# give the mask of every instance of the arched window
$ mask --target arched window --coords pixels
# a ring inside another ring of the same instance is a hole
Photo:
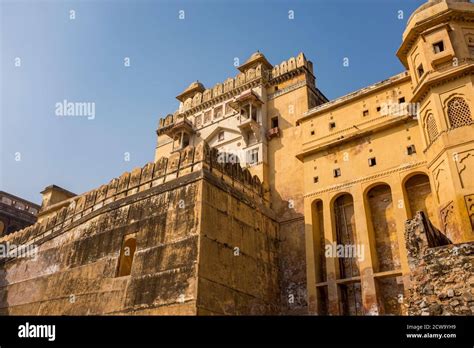
[[[471,116],[470,110],[468,105],[464,99],[460,97],[456,97],[448,102],[447,107],[447,112],[451,128],[456,128],[472,124],[473,122]]]
[[[187,133],[183,133],[182,146],[182,148],[184,148],[188,146],[189,146],[190,142],[190,138],[188,134]]]
[[[438,135],[438,131],[436,123],[436,121],[434,118],[433,114],[429,114],[426,118],[425,123],[426,132],[429,140],[429,143],[431,143],[436,139]]]
[[[117,275],[118,277],[127,276],[131,274],[133,260],[136,249],[136,233],[131,235],[125,236],[123,241],[122,246],[120,253],[118,269]]]

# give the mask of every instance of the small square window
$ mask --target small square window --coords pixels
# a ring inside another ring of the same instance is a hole
[[[182,143],[181,148],[185,148],[185,147],[189,146],[190,142],[190,139],[188,134],[186,133],[184,133],[182,139]]]
[[[220,133],[219,131],[218,137],[218,141],[223,141],[224,139],[224,133],[222,130]]]
[[[311,132],[311,136],[315,135],[315,131],[313,129]]]
[[[275,128],[279,127],[279,125],[278,116],[274,117],[271,120],[271,128]]]
[[[416,150],[415,145],[411,145],[407,146],[407,153],[408,155],[412,155],[416,153]]]
[[[399,104],[405,103],[405,97],[402,97],[398,99]]]
[[[380,112],[381,111],[381,107],[379,106],[376,108],[377,112]]]
[[[252,165],[258,163],[258,149],[253,149],[255,150],[251,150],[247,153],[248,157],[248,163]]]
[[[334,122],[330,122],[329,125],[329,129],[334,129],[336,127],[336,123]]]
[[[445,42],[442,41],[438,42],[434,44],[433,45],[433,49],[435,54],[440,53],[444,51],[444,43]]]
[[[314,183],[318,183],[319,182],[319,178],[320,177],[317,176],[313,177],[313,181]]]
[[[421,77],[424,75],[424,69],[422,64],[420,64],[417,69],[418,76]]]
[[[364,117],[369,115],[369,110],[365,110],[364,109],[363,114]]]
[[[371,167],[376,165],[376,159],[374,156],[373,158],[369,158],[368,161],[369,166]]]
[[[279,90],[278,86],[275,86],[274,89],[275,92]]]
[[[333,171],[333,175],[334,177],[338,177],[341,176],[341,172],[340,168],[335,169]]]

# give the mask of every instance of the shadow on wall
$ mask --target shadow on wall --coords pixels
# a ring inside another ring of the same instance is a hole
[[[279,251],[280,256],[279,265],[281,289],[282,314],[295,315],[303,315],[308,314],[306,268],[305,231],[304,215],[297,212],[297,208],[302,209],[302,195],[293,195],[293,191],[282,192],[280,186],[280,191],[272,190],[272,208],[276,214],[279,225]],[[276,137],[271,140],[271,151],[268,151],[268,181],[269,186],[274,186],[277,176],[287,169],[292,170],[292,162],[287,158],[283,164],[279,160],[278,155],[284,147],[282,143],[282,138]],[[282,132],[289,132],[294,126],[284,118],[280,116],[279,121],[279,127]],[[302,181],[302,176],[293,178]],[[276,168],[280,168],[280,173],[276,172]]]

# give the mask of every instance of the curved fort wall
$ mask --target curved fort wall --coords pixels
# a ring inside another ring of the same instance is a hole
[[[3,260],[0,272],[0,314],[70,315],[93,314],[277,314],[279,297],[277,258],[278,226],[269,207],[268,198],[261,181],[236,164],[221,165],[218,161],[218,153],[204,143],[194,148],[188,147],[170,156],[124,174],[97,189],[73,198],[69,204],[36,224],[0,239],[2,248],[19,246],[37,251],[25,257],[11,257]]]

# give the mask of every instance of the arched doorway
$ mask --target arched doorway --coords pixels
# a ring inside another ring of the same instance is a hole
[[[118,271],[117,274],[118,277],[127,276],[131,274],[133,260],[136,249],[136,238],[135,234],[125,236],[123,242],[120,254]]]
[[[406,180],[404,185],[407,198],[409,205],[409,212],[408,216],[411,220],[413,218],[417,211],[423,211],[428,218],[433,221],[435,215],[434,202],[430,184],[429,178],[426,174],[420,173],[412,176],[407,180]]]
[[[334,201],[334,208],[335,228],[337,245],[341,245],[345,247],[353,246],[357,246],[356,228],[355,224],[354,207],[353,197],[349,194],[343,194]],[[339,278],[349,278],[359,276],[359,269],[357,259],[356,257],[346,257],[340,258],[339,256]]]
[[[337,255],[339,270],[339,279],[348,279],[347,281],[338,285],[341,313],[343,315],[362,315],[362,294],[360,281],[349,279],[360,275],[357,255],[348,251],[355,251],[358,245],[355,222],[354,207],[354,202],[353,197],[347,193],[338,197],[334,202],[333,207],[335,234],[338,250],[344,251],[344,256]]]
[[[327,288],[327,284],[322,284],[327,281],[326,260],[325,253],[325,247],[326,243],[325,239],[324,228],[323,202],[319,198],[311,203],[312,211],[312,219],[313,247],[315,267],[317,306],[317,311],[318,315],[328,315],[328,308],[327,304],[328,300]]]
[[[314,246],[314,254],[316,266],[316,283],[326,282],[326,263],[324,250],[325,246],[324,228],[323,217],[323,203],[321,200],[317,200],[312,203],[312,226]]]
[[[390,186],[386,184],[380,184],[371,188],[366,194],[368,207],[370,211],[371,225],[370,238],[376,253],[376,262],[374,262],[374,272],[382,272],[400,269],[400,258],[396,224],[394,214],[394,208]]]

